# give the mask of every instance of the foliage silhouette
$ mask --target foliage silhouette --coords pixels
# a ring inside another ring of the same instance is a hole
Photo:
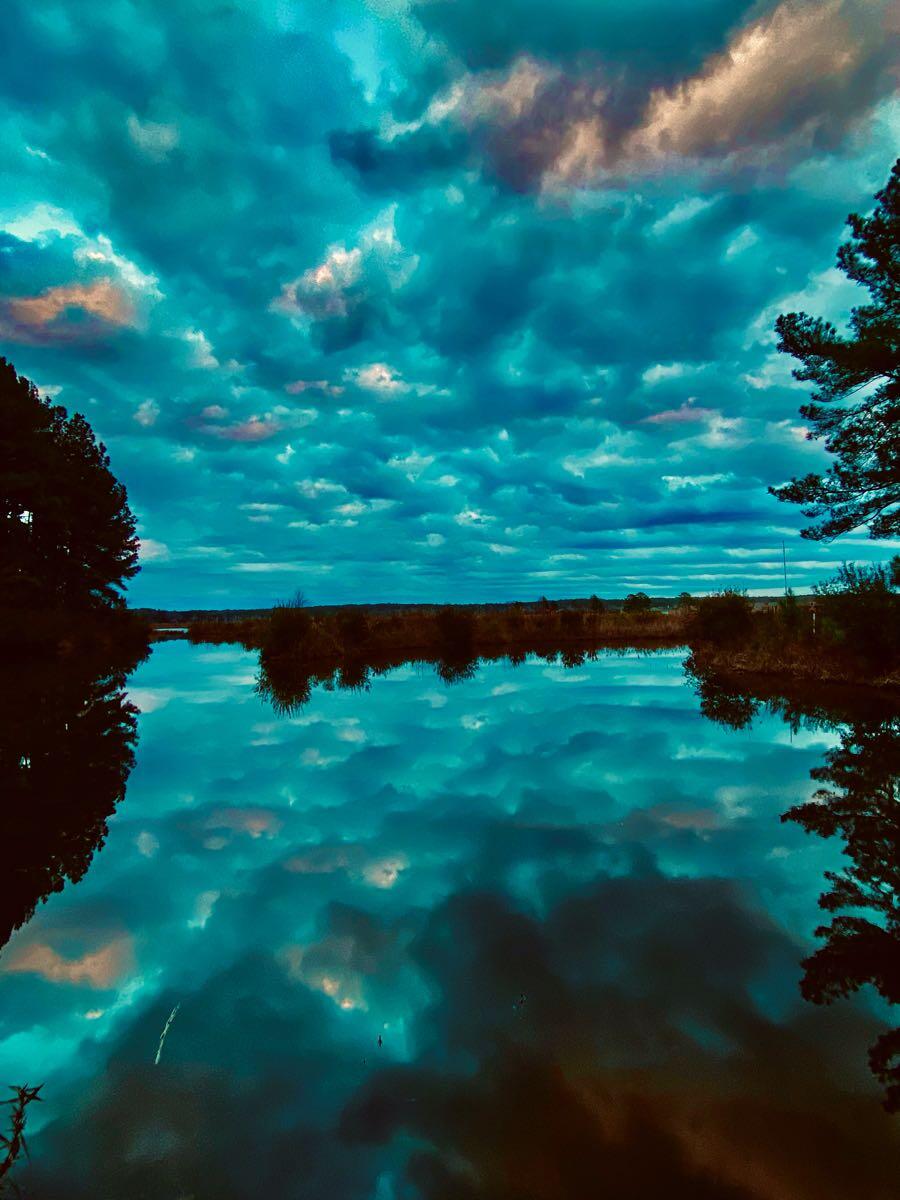
[[[837,915],[815,932],[825,943],[803,962],[802,995],[817,1003],[829,1003],[870,983],[889,1004],[900,1004],[900,718],[895,716],[886,720],[857,722],[841,732],[840,745],[826,753],[825,764],[810,773],[823,785],[809,802],[792,807],[781,819],[799,823],[806,831],[824,837],[841,836],[850,863],[839,871],[825,873],[830,886],[819,899],[821,909]],[[892,1112],[900,1111],[900,1026],[880,1036],[870,1050],[870,1067],[885,1089],[885,1107]]]
[[[824,632],[872,668],[900,661],[900,595],[894,590],[898,559],[887,565],[857,566],[851,563],[841,566],[835,579],[827,581],[816,588],[819,598]]]
[[[2,1103],[11,1106],[8,1136],[0,1135],[0,1151],[4,1155],[0,1159],[0,1194],[4,1191],[9,1180],[8,1176],[23,1152],[27,1155],[28,1149],[25,1137],[25,1128],[28,1104],[40,1102],[42,1098],[39,1094],[43,1085],[32,1087],[28,1085],[10,1087],[14,1097]]]
[[[613,614],[565,609],[540,604],[531,612],[518,605],[483,613],[456,606],[384,616],[345,608],[333,614],[302,614],[310,623],[292,631],[281,612],[275,622],[209,623],[190,628],[193,640],[238,640],[260,652],[259,692],[279,711],[293,711],[309,701],[313,687],[367,688],[372,677],[407,663],[430,664],[445,683],[471,678],[481,661],[504,658],[517,665],[530,653],[574,666],[604,647],[646,647],[680,643],[684,621],[670,614]]]
[[[650,598],[646,593],[640,591],[626,596],[623,606],[623,612],[633,614],[649,612],[652,606],[652,602]]]
[[[744,594],[733,590],[727,590],[718,594],[700,598],[693,602],[688,634],[692,639],[719,645],[725,645],[748,639],[753,627],[753,606]]]
[[[804,364],[793,372],[796,379],[814,384],[813,399],[799,410],[810,426],[810,438],[821,439],[836,459],[824,474],[810,473],[783,486],[769,489],[779,499],[802,505],[804,514],[818,522],[803,531],[804,538],[829,540],[865,524],[872,538],[892,537],[900,530],[900,217],[900,160],[896,161],[886,187],[876,195],[875,211],[867,218],[853,213],[848,218],[852,237],[838,249],[837,264],[850,279],[869,289],[870,302],[852,310],[849,336],[842,336],[831,322],[803,313],[782,314],[776,323],[780,349]]]
[[[123,607],[122,588],[138,569],[138,542],[134,517],[128,505],[125,490],[111,472],[106,448],[97,442],[87,421],[79,414],[68,416],[64,408],[51,405],[6,359],[0,358],[0,403],[3,413],[0,436],[0,592],[5,610],[64,609],[68,614],[99,612]]]
[[[822,838],[840,837],[849,863],[840,870],[825,872],[827,887],[819,899],[820,907],[834,918],[814,931],[823,944],[803,961],[802,995],[810,1001],[824,1005],[870,984],[889,1004],[900,1004],[900,711],[896,698],[864,696],[858,690],[838,689],[831,693],[794,691],[790,695],[703,669],[691,658],[686,667],[695,680],[704,716],[736,729],[745,729],[763,709],[780,715],[795,730],[802,726],[839,730],[840,743],[826,753],[824,763],[810,773],[821,784],[810,801],[793,806],[780,818]],[[881,1034],[870,1049],[869,1065],[884,1089],[884,1106],[890,1112],[900,1112],[900,1026]]]
[[[737,671],[774,676],[896,688],[900,683],[900,594],[896,591],[897,563],[882,565],[843,565],[835,577],[816,587],[816,597],[802,601],[790,593],[757,609],[744,595],[731,590],[694,600],[686,612],[686,636],[692,648],[692,663],[705,673]]]
[[[7,665],[0,680],[0,793],[3,797],[3,836],[0,840],[0,946],[32,915],[39,902],[85,875],[94,854],[106,838],[107,820],[123,796],[134,759],[137,710],[127,702],[123,690],[126,674],[137,663],[138,653],[122,654],[115,660],[75,656],[42,668]]]

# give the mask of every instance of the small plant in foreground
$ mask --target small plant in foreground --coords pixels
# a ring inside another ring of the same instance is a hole
[[[27,1106],[33,1102],[40,1102],[39,1093],[43,1084],[33,1088],[26,1085],[10,1087],[14,1097],[2,1103],[11,1105],[11,1112],[8,1136],[0,1135],[0,1151],[6,1152],[0,1162],[0,1193],[4,1190],[8,1181],[8,1176],[23,1151],[27,1156],[28,1150],[24,1132],[25,1128]]]

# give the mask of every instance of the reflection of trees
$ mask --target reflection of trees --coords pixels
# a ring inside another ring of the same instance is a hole
[[[573,647],[545,638],[531,645],[511,649],[507,646],[478,650],[448,643],[438,644],[430,651],[379,651],[374,648],[363,657],[357,652],[351,657],[323,660],[307,654],[302,646],[291,652],[276,655],[265,649],[260,650],[258,692],[280,713],[294,712],[309,702],[314,688],[368,690],[373,678],[405,665],[431,667],[444,683],[453,684],[473,678],[482,663],[502,661],[511,666],[520,666],[531,653],[549,663],[557,663],[566,668],[572,668],[597,659],[600,654],[653,653],[659,646],[651,642],[604,645],[589,648]]]
[[[862,722],[842,731],[840,745],[826,754],[825,764],[813,770],[812,776],[823,784],[811,801],[791,808],[782,819],[798,822],[806,830],[824,837],[841,836],[850,863],[839,871],[825,873],[830,886],[819,899],[822,909],[837,916],[816,931],[825,943],[804,962],[803,995],[817,1003],[826,1003],[849,994],[869,982],[890,1004],[900,1003],[900,719],[893,717],[880,722]],[[869,1053],[872,1070],[885,1087],[886,1108],[900,1112],[900,1026],[878,1038]]]
[[[0,841],[0,947],[7,941],[13,930],[29,919],[38,903],[63,887],[66,880],[74,882],[83,877],[107,833],[107,820],[122,797],[134,759],[133,748],[136,738],[136,709],[126,701],[123,690],[126,672],[135,665],[134,660],[97,663],[80,656],[77,662],[52,663],[38,669],[6,668],[0,681],[0,794],[3,798],[3,835]]]
[[[690,659],[686,667],[695,680],[704,715],[735,728],[746,728],[761,708],[780,715],[793,729],[802,725],[839,730],[840,744],[826,753],[823,765],[813,769],[810,775],[822,785],[810,801],[792,807],[781,818],[801,825],[808,833],[843,839],[848,865],[825,875],[829,885],[818,901],[822,909],[836,916],[815,931],[824,942],[803,964],[802,994],[814,1003],[829,1003],[870,983],[889,1004],[900,1003],[900,723],[895,702],[845,689],[827,693],[782,695],[764,682],[749,683],[701,672]],[[870,1050],[870,1067],[885,1089],[885,1107],[900,1112],[900,1026],[880,1036]]]

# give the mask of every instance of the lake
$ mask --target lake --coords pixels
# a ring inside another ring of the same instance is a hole
[[[824,1007],[800,996],[801,962],[815,949],[826,873],[847,865],[840,837],[818,838],[780,815],[822,786],[809,775],[842,745],[835,722],[792,723],[763,708],[741,729],[706,719],[678,652],[606,654],[571,668],[532,657],[517,666],[495,661],[450,686],[429,669],[409,665],[375,678],[367,691],[317,689],[303,708],[280,714],[256,692],[256,657],[240,649],[161,642],[128,682],[129,699],[140,709],[135,768],[85,877],[49,896],[0,955],[0,1083],[43,1083],[43,1102],[27,1112],[31,1161],[15,1168],[25,1195],[121,1200],[256,1197],[352,1200],[689,1197],[693,1200],[877,1200],[898,1195],[900,1136],[867,1063],[868,1047],[892,1025],[889,1007],[868,990]],[[67,765],[72,784],[98,770],[95,751],[88,766]]]

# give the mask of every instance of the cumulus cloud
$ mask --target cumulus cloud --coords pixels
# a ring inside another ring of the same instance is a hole
[[[101,334],[104,327],[117,328],[136,325],[136,309],[127,294],[110,278],[102,278],[90,283],[74,283],[52,287],[35,296],[13,297],[0,302],[0,319],[10,340],[37,343],[56,340],[93,338]],[[79,313],[96,318],[96,322],[88,323],[65,319]]]
[[[565,70],[524,53],[503,67],[466,73],[435,95],[419,118],[403,123],[389,122],[382,131],[387,143],[420,135],[423,128],[454,122],[487,133],[482,145],[500,173],[514,184],[534,186],[550,192],[598,184],[630,174],[641,175],[688,160],[757,161],[796,157],[802,149],[839,140],[869,109],[875,98],[889,94],[896,80],[891,66],[899,28],[885,0],[787,0],[733,31],[727,45],[709,49],[705,61],[683,60],[697,69],[672,81],[670,71],[656,70],[666,81],[650,87],[653,74],[643,71],[644,99],[640,104],[640,72],[633,82],[629,102],[623,105],[621,82],[607,65],[567,64]],[[634,61],[626,58],[619,71],[633,69]]]
[[[317,321],[346,317],[359,306],[377,300],[380,293],[401,288],[416,268],[417,258],[405,252],[398,238],[395,226],[395,206],[388,209],[360,234],[359,244],[350,248],[340,243],[329,247],[321,261],[308,269],[298,278],[283,285],[280,294],[271,304],[273,311],[302,320]]]
[[[404,381],[395,368],[384,362],[374,362],[361,367],[349,369],[344,376],[346,380],[365,390],[386,395],[393,395],[402,394],[410,389],[410,385]]]

